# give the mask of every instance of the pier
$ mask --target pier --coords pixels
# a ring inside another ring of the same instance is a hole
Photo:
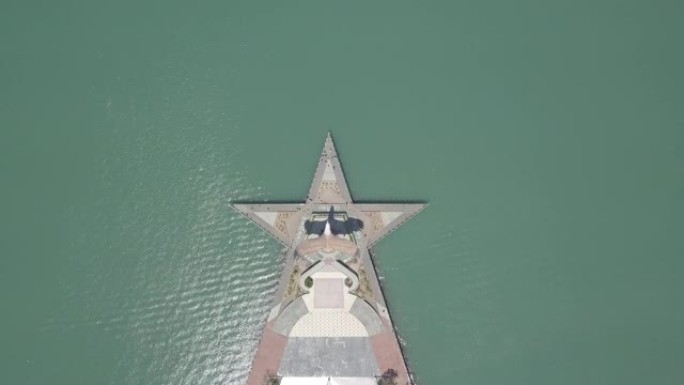
[[[285,385],[349,384],[362,385],[388,384],[407,385],[413,382],[386,303],[373,261],[371,249],[378,242],[426,207],[425,203],[371,203],[355,202],[351,196],[332,138],[328,133],[306,201],[299,203],[233,203],[233,207],[285,246],[285,265],[247,381],[248,385],[280,384]]]

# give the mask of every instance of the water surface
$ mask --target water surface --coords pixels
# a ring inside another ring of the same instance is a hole
[[[678,384],[684,381],[680,368],[684,349],[684,310],[681,303],[684,244],[684,94],[681,6],[678,2],[395,1],[203,2],[127,1],[5,2],[0,6],[0,172],[2,176],[0,246],[0,382],[4,384],[240,384],[245,380],[281,264],[278,244],[230,210],[231,199],[301,200],[306,194],[326,132],[332,130],[355,199],[427,200],[429,208],[378,245],[377,262],[397,326],[419,384]]]

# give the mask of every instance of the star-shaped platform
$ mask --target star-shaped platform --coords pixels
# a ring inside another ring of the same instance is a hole
[[[425,203],[369,203],[353,202],[331,135],[328,133],[306,201],[299,203],[234,203],[233,208],[253,221],[286,247],[284,271],[248,379],[248,385],[260,385],[276,379],[283,385],[327,383],[330,378],[340,383],[375,384],[379,375],[391,376],[400,385],[411,383],[401,348],[398,342],[371,257],[370,248],[427,206]]]
[[[365,224],[364,233],[367,247],[371,247],[384,237],[423,209],[427,205],[423,203],[355,203],[352,199],[331,135],[328,134],[306,201],[301,203],[283,203],[233,204],[234,208],[254,221],[286,247],[292,247],[301,223],[302,218],[318,208],[325,211],[332,205],[335,211],[344,211],[356,213]]]

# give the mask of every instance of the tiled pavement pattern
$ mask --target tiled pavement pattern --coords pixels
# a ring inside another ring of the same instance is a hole
[[[364,326],[356,317],[349,313],[344,311],[338,311],[336,312],[314,312],[306,314],[295,324],[290,333],[290,337],[324,337],[328,336],[333,337],[368,337],[369,335]]]

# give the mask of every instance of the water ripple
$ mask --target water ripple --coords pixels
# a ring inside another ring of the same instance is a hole
[[[74,212],[71,225],[78,234],[72,264],[80,279],[63,283],[65,302],[61,310],[45,321],[40,330],[68,333],[75,328],[92,327],[120,342],[122,346],[109,384],[241,384],[245,381],[261,332],[282,264],[277,243],[265,237],[262,231],[229,208],[229,201],[263,196],[262,189],[251,184],[245,170],[230,165],[238,159],[230,150],[216,148],[215,138],[188,136],[170,138],[159,129],[152,128],[125,140],[122,149],[111,154],[103,165],[100,188],[108,192],[82,212]],[[172,166],[164,162],[170,150],[179,158]],[[124,177],[130,179],[125,187],[116,181]],[[66,309],[82,309],[76,313]]]

